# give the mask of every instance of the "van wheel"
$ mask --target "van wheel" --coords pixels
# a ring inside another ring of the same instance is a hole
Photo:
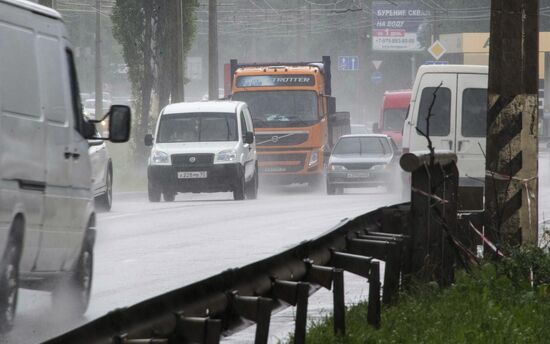
[[[163,192],[163,195],[164,201],[169,202],[173,202],[175,199],[176,194],[174,193]]]
[[[109,166],[106,176],[106,189],[105,193],[97,197],[96,202],[99,208],[106,211],[110,211],[112,206],[112,189],[113,177],[112,170]]]
[[[256,169],[253,179],[247,184],[246,191],[246,198],[249,199],[257,199],[259,181],[258,174],[257,170]]]
[[[10,243],[5,254],[2,264],[0,280],[0,332],[9,332],[13,327],[15,317],[17,302],[19,283],[19,248],[10,242]]]
[[[244,178],[244,172],[241,178],[241,179],[235,187],[233,191],[233,196],[234,200],[244,200],[245,198],[245,188],[246,184]]]
[[[86,239],[83,245],[81,253],[74,271],[70,273],[66,280],[61,282],[52,293],[52,300],[56,309],[58,306],[72,315],[83,315],[86,311],[88,307],[90,298],[93,273],[93,244],[90,240]]]
[[[161,197],[161,191],[157,189],[149,182],[148,185],[148,198],[150,202],[159,202]]]

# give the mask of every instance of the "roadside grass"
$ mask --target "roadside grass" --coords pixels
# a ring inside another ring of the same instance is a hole
[[[508,257],[497,263],[486,262],[469,274],[462,271],[457,272],[455,282],[450,288],[441,289],[434,283],[416,284],[403,294],[395,305],[382,310],[381,327],[377,330],[367,324],[367,303],[362,303],[349,308],[346,315],[346,336],[341,338],[334,337],[331,318],[311,324],[307,337],[307,343],[336,343],[340,344],[365,343],[484,343],[550,343],[550,256],[540,248],[526,248],[514,252]]]

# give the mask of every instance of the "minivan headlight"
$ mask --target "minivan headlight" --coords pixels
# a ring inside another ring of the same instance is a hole
[[[317,151],[313,151],[310,156],[309,165],[310,167],[318,163],[319,159],[319,155]]]
[[[216,161],[219,162],[229,162],[236,161],[237,159],[237,155],[236,150],[232,149],[228,149],[230,150],[224,150],[219,152],[216,156]]]
[[[151,154],[151,162],[154,164],[170,164],[170,158],[168,154],[164,152],[160,151],[153,151]]]
[[[330,165],[330,170],[333,171],[345,171],[347,170],[345,166],[341,165],[333,164]]]

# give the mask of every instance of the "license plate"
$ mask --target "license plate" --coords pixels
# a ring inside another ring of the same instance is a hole
[[[177,177],[180,179],[188,179],[203,178],[207,178],[207,171],[193,171],[189,172],[178,172]]]
[[[265,172],[285,172],[286,170],[286,168],[284,167],[264,167],[263,170]]]
[[[369,173],[348,173],[347,176],[347,178],[367,178],[369,177]]]

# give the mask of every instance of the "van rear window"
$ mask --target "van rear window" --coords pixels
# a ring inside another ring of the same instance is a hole
[[[487,103],[487,89],[469,88],[463,91],[462,104],[462,119],[461,132],[464,137],[486,137],[486,125]]]
[[[451,91],[447,88],[441,87],[437,90],[434,103],[431,111],[432,115],[430,119],[430,129],[429,136],[448,136],[450,133],[450,119],[451,97]],[[434,97],[434,92],[438,88],[434,87],[428,87],[423,89],[420,102],[417,126],[418,129],[427,135],[427,127],[426,118],[428,117],[428,113]]]

